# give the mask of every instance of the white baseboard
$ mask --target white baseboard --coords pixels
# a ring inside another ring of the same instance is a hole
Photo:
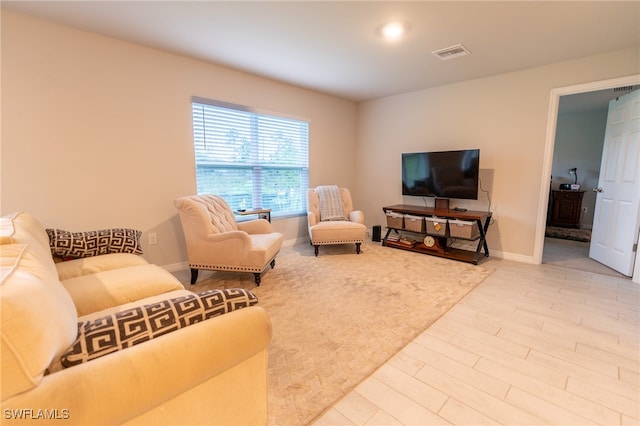
[[[493,250],[490,249],[490,257],[530,264],[536,264],[533,259],[533,256],[528,256]],[[169,272],[176,272],[189,270],[188,261],[174,263],[161,266]],[[300,237],[296,239],[285,240],[283,243],[283,247],[291,247],[300,244],[308,244],[308,237]]]
[[[306,243],[308,243],[310,237],[306,236],[304,237],[300,237],[296,239],[285,240],[283,243],[283,247],[291,247],[295,245]]]
[[[533,256],[529,256],[500,251],[492,250],[489,247],[490,257],[494,257],[506,260],[516,261],[517,262],[531,264],[535,264]]]
[[[163,268],[169,272],[177,272],[186,270],[190,269],[187,261],[176,263],[164,265],[161,267]]]

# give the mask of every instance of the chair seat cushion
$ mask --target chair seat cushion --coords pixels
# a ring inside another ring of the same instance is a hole
[[[282,246],[283,235],[279,233],[273,233],[269,234],[256,234],[250,235],[252,242],[252,248],[246,259],[245,266],[252,268],[252,272],[260,271],[264,269],[269,263],[279,252]]]
[[[318,223],[310,228],[311,241],[314,245],[325,244],[331,244],[363,242],[366,235],[366,226],[362,224],[348,221],[324,221]]]
[[[259,273],[265,270],[271,261],[276,257],[282,246],[283,236],[281,233],[274,232],[267,234],[248,234],[251,241],[251,246],[247,253],[243,256],[238,256],[237,252],[229,249],[225,250],[225,246],[220,245],[216,247],[217,252],[210,250],[203,263],[193,262],[189,262],[190,268]]]
[[[256,234],[250,235],[252,242],[252,250],[254,251],[265,252],[265,258],[270,259],[278,253],[281,248],[283,238],[282,234],[278,233],[271,233],[269,234]]]

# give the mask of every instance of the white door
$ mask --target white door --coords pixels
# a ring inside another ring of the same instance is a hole
[[[636,253],[634,245],[638,242],[640,211],[640,89],[610,101],[609,107],[598,187],[594,189],[597,193],[589,257],[627,276],[632,275]]]

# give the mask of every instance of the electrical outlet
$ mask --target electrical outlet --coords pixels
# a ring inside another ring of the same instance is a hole
[[[154,245],[158,243],[157,238],[157,233],[153,232],[155,233],[149,233],[148,237],[148,241],[150,245]]]

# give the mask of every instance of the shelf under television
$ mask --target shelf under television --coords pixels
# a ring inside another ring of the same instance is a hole
[[[476,251],[452,247],[448,246],[450,239],[448,230],[442,235],[416,231],[403,228],[387,227],[387,232],[382,241],[382,245],[391,247],[471,263],[477,265],[480,259],[489,256],[489,251],[486,241],[486,233],[490,224],[491,212],[473,211],[461,211],[429,207],[425,207],[401,204],[382,207],[384,212],[393,212],[415,216],[428,217],[435,216],[441,218],[476,222],[479,230],[479,236],[470,239],[460,238],[469,241],[477,241]],[[426,235],[432,235],[436,241],[435,247],[428,247],[418,240],[415,245],[407,245],[387,240],[391,232],[400,233],[408,232],[413,234]]]

